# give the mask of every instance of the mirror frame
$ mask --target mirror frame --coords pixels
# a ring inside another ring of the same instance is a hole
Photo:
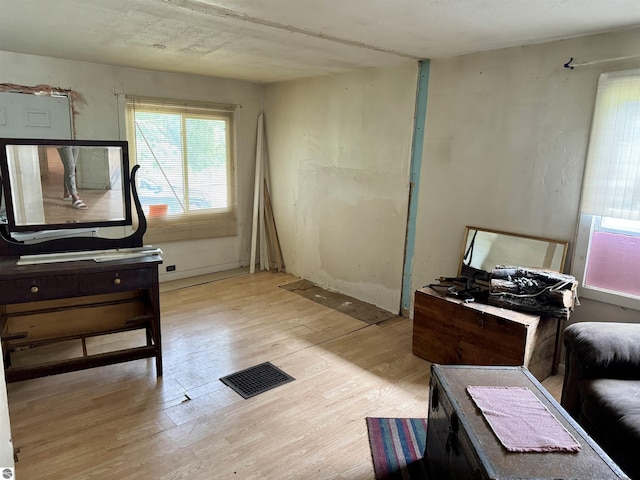
[[[566,261],[569,243],[568,241],[520,234],[472,226],[466,226],[463,239],[458,269],[458,276],[465,276],[465,272],[478,273],[485,273],[486,271],[465,264],[464,259],[466,252],[470,231],[483,232],[517,238],[538,241],[555,244],[563,248],[560,269],[556,272],[563,273],[566,266]],[[552,269],[541,266],[527,266],[533,268],[538,268],[553,271],[557,271]],[[504,265],[514,265],[514,263],[505,262]]]
[[[128,150],[128,142],[124,141],[82,140],[40,139],[28,139],[24,138],[16,139],[0,138],[0,170],[2,177],[2,188],[4,196],[9,232],[28,232],[67,229],[76,229],[88,227],[103,227],[132,225],[130,174]],[[121,166],[123,205],[124,209],[123,218],[86,221],[75,223],[49,223],[21,225],[16,224],[15,212],[13,202],[11,181],[8,162],[7,147],[14,146],[34,146],[39,147],[48,146],[57,147],[61,146],[92,147],[116,147],[121,149]]]

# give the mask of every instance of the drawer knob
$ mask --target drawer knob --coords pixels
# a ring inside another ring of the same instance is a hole
[[[117,277],[115,278],[114,278],[113,282],[115,285],[119,285],[121,283],[121,279]]]
[[[35,286],[35,285],[31,287],[30,291],[34,294],[39,292],[39,290],[38,286]]]

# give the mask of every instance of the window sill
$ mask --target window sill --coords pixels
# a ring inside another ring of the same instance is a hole
[[[579,286],[579,298],[583,298],[609,304],[616,306],[640,311],[640,297],[629,295],[625,295],[591,287]]]

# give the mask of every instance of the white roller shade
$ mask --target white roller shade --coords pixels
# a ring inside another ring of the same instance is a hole
[[[599,80],[584,179],[581,207],[581,213],[632,220],[640,220],[640,69],[630,71],[607,73],[601,75]]]

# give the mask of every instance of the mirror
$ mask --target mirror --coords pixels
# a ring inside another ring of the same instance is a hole
[[[113,141],[45,140],[21,139],[0,139],[0,167],[2,178],[4,206],[6,210],[6,222],[10,233],[60,230],[95,231],[99,227],[132,225],[128,153],[127,142]],[[67,186],[75,184],[77,197],[62,198],[69,193]],[[78,196],[81,202],[75,201]]]
[[[478,271],[490,272],[498,265],[508,265],[544,269],[561,273],[565,266],[568,242],[564,241],[529,236],[467,226],[465,230],[458,275],[470,277]]]

